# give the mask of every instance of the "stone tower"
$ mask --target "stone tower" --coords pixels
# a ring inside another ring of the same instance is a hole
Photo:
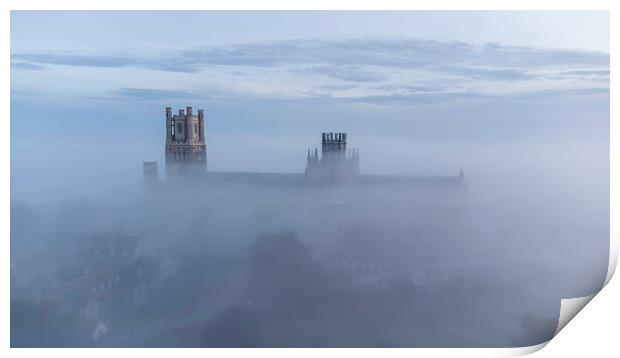
[[[359,151],[354,149],[347,150],[347,133],[322,133],[321,157],[319,158],[317,149],[315,147],[314,151],[308,150],[307,163],[305,174],[306,181],[310,183],[318,184],[339,183],[350,182],[356,179],[359,174]]]
[[[165,160],[166,172],[168,177],[180,176],[197,175],[206,173],[207,164],[206,159],[206,147],[204,133],[204,110],[199,109],[196,116],[193,112],[192,107],[188,107],[184,110],[180,109],[178,113],[173,115],[171,107],[166,107],[166,131]]]

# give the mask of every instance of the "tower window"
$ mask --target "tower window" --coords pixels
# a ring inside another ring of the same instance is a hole
[[[183,132],[183,126],[180,122],[179,124],[178,122],[176,130],[177,134],[181,135]]]
[[[197,135],[198,135],[198,124],[196,123],[194,123],[194,134]]]

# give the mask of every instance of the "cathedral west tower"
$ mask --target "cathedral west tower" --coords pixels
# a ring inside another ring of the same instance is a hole
[[[193,112],[192,107],[186,107],[186,109],[180,109],[177,114],[172,115],[172,107],[166,107],[166,132],[165,159],[166,173],[168,177],[194,175],[198,175],[206,173],[207,166],[206,157],[206,146],[204,134],[204,110],[199,109],[196,116]]]

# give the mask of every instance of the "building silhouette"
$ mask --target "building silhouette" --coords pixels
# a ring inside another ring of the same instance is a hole
[[[450,190],[455,189],[460,190],[466,188],[464,173],[462,167],[456,176],[409,176],[360,174],[360,159],[359,148],[348,148],[348,137],[346,132],[322,132],[320,156],[317,148],[307,150],[305,173],[223,172],[207,170],[207,150],[204,132],[205,128],[204,110],[199,108],[197,116],[193,114],[192,106],[181,109],[173,116],[171,107],[166,107],[166,131],[165,156],[166,180],[185,179],[198,179],[197,183],[208,182],[245,183],[249,184],[288,187],[311,187],[350,184],[359,185],[403,185],[413,188]],[[158,189],[159,185],[157,162],[143,162],[145,188]]]

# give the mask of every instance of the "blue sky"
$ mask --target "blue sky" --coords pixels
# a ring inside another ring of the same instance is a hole
[[[548,157],[557,160],[559,153],[590,153],[604,163],[608,155],[609,99],[609,16],[604,12],[102,12],[11,12],[12,177],[25,186],[46,164],[81,181],[97,178],[103,169],[94,163],[115,162],[114,169],[138,179],[141,160],[162,160],[163,107],[192,105],[206,110],[210,168],[226,170],[302,171],[305,149],[316,144],[320,131],[349,131],[351,140],[362,148],[362,170],[377,172],[442,174],[456,172],[459,166],[481,169],[488,152],[483,146],[494,146],[497,162],[516,150],[509,143],[523,147],[521,153],[558,142]],[[385,161],[385,156],[394,157],[409,153],[403,161]],[[584,164],[592,158],[582,155]]]

